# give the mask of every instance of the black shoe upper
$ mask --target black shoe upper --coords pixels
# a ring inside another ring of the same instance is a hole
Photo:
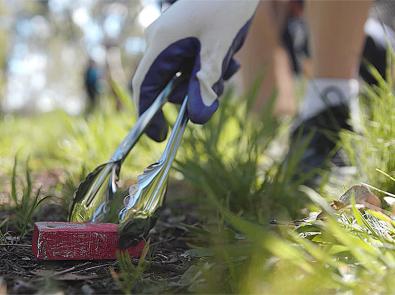
[[[345,160],[341,158],[340,154],[335,151],[339,138],[340,131],[343,129],[352,129],[348,122],[350,117],[349,107],[345,104],[336,106],[329,107],[313,117],[301,122],[292,132],[290,140],[290,148],[287,159],[298,152],[301,158],[298,158],[297,173],[305,174],[310,173],[314,170],[317,170],[316,174],[312,174],[311,178],[317,178],[318,170],[327,168],[329,167],[330,162],[338,166],[345,166]]]

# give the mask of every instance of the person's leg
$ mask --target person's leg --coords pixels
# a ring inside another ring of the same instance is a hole
[[[262,78],[262,82],[256,103],[253,108],[253,111],[259,111],[275,91],[278,93],[275,109],[275,112],[280,115],[285,114],[289,115],[294,113],[295,107],[294,84],[287,54],[284,49],[280,46],[280,28],[285,19],[287,1],[278,2],[268,1],[262,1],[257,10],[246,41],[238,56],[241,63],[241,77],[244,90],[249,90],[257,79]]]
[[[352,1],[342,0],[320,1],[311,0],[306,2],[306,14],[311,36],[311,40],[313,64],[313,74],[315,78],[351,79],[356,77],[364,38],[364,25],[367,18],[371,2],[368,0],[356,0]]]
[[[367,18],[371,2],[367,0],[343,1],[336,0],[326,1],[319,1],[311,0],[306,2],[306,14],[311,36],[312,62],[312,78],[308,80],[306,93],[297,117],[292,138],[294,142],[299,138],[311,138],[301,162],[302,169],[306,171],[323,166],[331,151],[336,145],[341,128],[349,128],[349,103],[357,97],[359,88],[357,74],[364,37],[364,24]],[[291,149],[295,148],[291,144]]]
[[[344,1],[340,0],[322,1],[317,1],[311,0],[306,2],[306,14],[311,36],[312,62],[313,77],[308,84],[306,96],[300,110],[300,116],[304,119],[310,118],[329,106],[339,105],[341,103],[347,104],[351,99],[355,98],[358,92],[358,83],[356,79],[358,74],[359,61],[365,36],[364,31],[364,24],[367,18],[369,9],[371,2],[368,0]],[[334,97],[334,95],[327,97],[322,97],[327,88],[334,86],[342,92],[342,98]]]

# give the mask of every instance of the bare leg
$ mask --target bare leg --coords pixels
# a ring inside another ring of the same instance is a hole
[[[259,6],[246,41],[239,55],[242,66],[241,68],[242,80],[244,90],[248,90],[258,78],[262,78],[262,84],[253,110],[260,110],[267,100],[276,91],[278,95],[275,108],[275,112],[280,115],[288,115],[293,114],[295,107],[294,84],[287,54],[284,49],[280,46],[279,31],[285,17],[285,9],[286,1],[279,2],[263,1]]]
[[[299,118],[301,121],[306,120],[318,114],[328,108],[340,105],[348,105],[355,100],[358,94],[359,85],[356,79],[364,37],[364,24],[367,18],[371,0],[356,0],[352,1],[342,0],[321,1],[309,0],[306,4],[306,9],[307,19],[311,35],[312,55],[312,78],[308,83],[305,97],[299,110]],[[337,90],[328,95],[328,89],[335,89]]]
[[[314,78],[328,78],[347,79],[356,77],[364,38],[364,24],[367,18],[371,2],[370,0],[333,0],[329,1],[321,0],[309,0],[306,4],[306,13],[311,35],[311,40],[313,63],[313,74]]]
[[[332,154],[335,150],[341,129],[350,129],[350,107],[358,96],[359,84],[356,78],[364,37],[364,24],[367,18],[370,5],[370,1],[360,0],[349,1],[345,0],[308,0],[306,7],[307,18],[311,34],[312,56],[312,79],[308,80],[306,93],[293,128],[290,151],[296,150],[300,141],[308,145],[303,155],[299,166],[302,172],[308,173],[319,167],[329,169],[328,160],[339,167],[347,163],[339,154]],[[320,177],[317,173],[311,181],[313,185],[319,183]]]

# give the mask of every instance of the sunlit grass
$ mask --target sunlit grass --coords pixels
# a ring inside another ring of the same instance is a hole
[[[331,210],[327,201],[330,197],[301,186],[301,180],[296,177],[298,156],[284,164],[281,158],[273,157],[270,151],[278,142],[278,135],[286,126],[272,116],[273,100],[258,118],[249,117],[248,108],[255,93],[255,89],[242,100],[236,101],[231,93],[224,97],[221,107],[206,126],[189,125],[178,154],[173,176],[187,181],[199,192],[194,199],[189,195],[180,200],[184,202],[193,201],[201,211],[201,224],[191,227],[188,242],[197,260],[180,279],[180,284],[191,292],[208,293],[270,294],[365,293],[395,293],[392,279],[395,274],[395,225],[390,217],[380,212],[356,209],[355,204],[342,211]],[[1,121],[0,132],[3,136],[3,144],[0,148],[0,158],[3,174],[11,175],[11,207],[18,215],[17,222],[20,233],[24,233],[31,228],[31,216],[39,199],[33,191],[34,181],[29,174],[31,168],[35,172],[61,168],[66,173],[58,190],[66,207],[79,181],[86,173],[107,160],[135,121],[134,110],[124,90],[119,88],[118,96],[125,100],[125,109],[117,113],[111,103],[105,104],[88,116],[70,116],[62,112],[54,112],[32,117],[6,115]],[[395,148],[395,117],[393,113],[395,102],[391,83],[379,78],[379,87],[367,89],[369,107],[363,107],[361,132],[343,131],[342,144],[358,172],[354,177],[353,182],[366,182],[384,191],[394,194]],[[132,179],[146,166],[158,159],[164,145],[154,143],[144,136],[122,167],[125,179]],[[120,272],[114,274],[114,279],[123,293],[130,293],[145,271],[142,260],[139,265],[133,267],[130,258],[119,256]],[[22,162],[30,156],[30,166],[21,177],[15,168],[14,159],[17,152]],[[296,223],[291,222],[294,218],[307,215],[307,208],[317,208],[325,213],[318,218],[312,218]],[[174,107],[167,107],[166,112],[174,119]],[[274,225],[269,222],[273,219],[278,219]]]
[[[235,213],[245,216],[262,224],[268,224],[270,220],[300,216],[300,211],[307,200],[306,196],[297,189],[304,179],[298,175],[298,164],[302,151],[294,151],[291,157],[285,163],[281,157],[270,155],[270,149],[284,150],[278,138],[283,132],[284,126],[273,114],[274,99],[273,98],[257,117],[252,117],[249,108],[256,97],[255,88],[242,99],[235,101],[231,92],[224,96],[220,109],[206,125],[201,127],[194,126],[190,128],[183,139],[182,148],[175,166],[194,187],[203,193],[199,198],[200,203],[206,203],[205,196],[211,194]]]
[[[11,212],[11,218],[9,218],[9,222],[14,226],[16,230],[20,235],[22,237],[32,229],[33,217],[38,208],[42,202],[49,198],[46,196],[41,196],[41,187],[34,190],[28,160],[26,163],[24,169],[25,178],[24,181],[17,178],[18,168],[18,162],[16,157],[15,157],[11,180],[11,190],[9,195],[10,203],[7,207]],[[8,224],[2,223],[0,229]]]
[[[346,151],[353,165],[357,167],[358,178],[385,191],[395,192],[395,182],[376,170],[379,169],[393,177],[395,173],[395,97],[393,87],[393,83],[391,79],[387,80],[380,76],[376,70],[372,68],[371,71],[379,83],[377,87],[365,87],[366,97],[362,100],[360,116],[360,132],[343,131],[342,138],[342,144]]]
[[[7,174],[12,170],[14,157],[17,153],[20,159],[31,158],[31,167],[36,172],[57,168],[73,174],[79,173],[82,167],[91,170],[98,165],[109,160],[112,154],[134,123],[136,119],[134,110],[129,107],[116,113],[113,106],[110,102],[105,104],[90,115],[71,116],[61,111],[57,111],[35,116],[26,117],[15,115],[6,115],[0,122],[0,134],[2,134],[2,144],[0,148],[0,165],[2,169],[1,173]],[[127,172],[129,176],[140,171],[145,167],[157,159],[163,146],[154,143],[144,136],[125,162],[122,171]]]
[[[265,144],[253,137],[254,132],[259,132],[260,122],[248,127],[248,119],[237,104],[238,110],[230,108],[231,118],[218,115],[203,129],[186,138],[185,144],[190,151],[200,151],[186,155],[178,161],[179,168],[195,187],[204,192],[198,201],[214,209],[215,215],[202,229],[192,232],[190,244],[200,253],[199,267],[194,269],[194,281],[190,282],[190,290],[200,292],[256,294],[313,294],[322,293],[390,294],[395,291],[391,280],[395,273],[395,232],[394,223],[390,217],[378,211],[356,209],[355,204],[345,210],[336,212],[330,208],[327,200],[338,196],[321,196],[313,190],[300,187],[293,177],[293,168],[282,171],[290,177],[273,177],[284,166],[275,162],[268,168],[262,164],[267,153]],[[362,105],[362,132],[343,131],[341,143],[358,172],[353,179],[355,183],[366,182],[384,191],[394,194],[395,184],[394,144],[395,132],[394,98],[392,84],[379,77],[379,87],[367,89],[368,106]],[[281,212],[293,213],[302,194],[301,190],[312,198],[304,206],[317,208],[327,213],[301,223],[281,222],[270,227],[261,216],[281,216]],[[263,139],[272,142],[278,129],[269,114],[265,122],[270,132],[262,133]],[[259,187],[259,180],[267,178]],[[239,120],[245,124],[240,128]]]

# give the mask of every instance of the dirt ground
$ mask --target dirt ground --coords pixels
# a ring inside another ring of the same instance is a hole
[[[66,294],[117,294],[122,293],[110,274],[112,269],[117,271],[117,261],[71,261],[49,262],[37,261],[31,252],[31,234],[21,239],[11,232],[7,232],[4,237],[4,242],[0,246],[0,294],[7,292],[11,294],[23,294],[64,292]],[[198,220],[194,211],[190,206],[183,202],[168,200],[167,204],[151,234],[150,252],[147,258],[147,268],[143,275],[134,288],[133,292],[142,293],[186,293],[188,286],[180,279],[192,264],[193,260],[188,254],[189,248],[187,244],[189,228],[198,224]],[[56,212],[56,207],[52,206],[43,211]],[[6,216],[7,212],[0,212],[2,221]]]

